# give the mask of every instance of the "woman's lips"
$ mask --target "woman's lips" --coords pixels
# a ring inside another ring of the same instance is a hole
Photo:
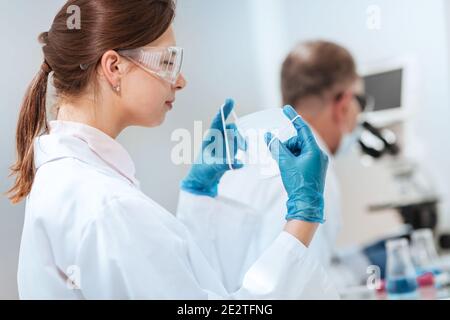
[[[169,108],[170,109],[174,108],[173,107],[173,103],[176,101],[174,100],[170,101],[166,101],[166,103],[165,103]]]

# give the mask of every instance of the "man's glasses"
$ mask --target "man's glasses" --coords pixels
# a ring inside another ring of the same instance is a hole
[[[375,105],[375,101],[373,97],[368,95],[362,94],[353,94],[353,96],[356,100],[357,101],[359,106],[360,106],[361,112],[369,112],[373,110]],[[335,98],[336,100],[340,100],[342,97],[344,93],[340,92],[342,93],[337,94]]]
[[[361,109],[361,112],[367,112],[372,111],[375,105],[375,102],[373,97],[368,95],[362,94],[354,94],[354,97],[357,101]]]

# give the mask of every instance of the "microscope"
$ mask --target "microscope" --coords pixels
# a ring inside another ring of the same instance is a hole
[[[390,157],[391,162],[389,166],[390,172],[396,185],[398,192],[396,196],[396,201],[386,203],[370,205],[368,209],[373,212],[389,209],[395,209],[400,215],[404,223],[411,226],[413,230],[427,228],[435,230],[438,220],[438,206],[439,200],[430,181],[422,171],[419,165],[411,160],[406,158],[400,154],[400,150],[395,134],[391,130],[377,128],[365,120],[362,124],[363,132],[358,142],[363,154],[377,160],[386,156]],[[370,134],[372,138],[368,138],[367,134]]]

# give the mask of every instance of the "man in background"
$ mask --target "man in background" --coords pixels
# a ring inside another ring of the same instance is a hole
[[[282,65],[281,78],[281,88],[284,105],[291,105],[310,126],[321,149],[327,153],[330,159],[324,193],[326,222],[320,226],[309,248],[311,253],[317,257],[326,269],[330,267],[335,251],[335,246],[341,223],[341,198],[339,186],[333,164],[333,158],[340,153],[344,153],[356,140],[353,133],[357,125],[357,119],[365,105],[361,78],[357,74],[355,62],[349,51],[337,44],[325,41],[311,41],[297,45],[289,54]],[[253,250],[259,253],[267,247],[279,233],[283,227],[287,197],[280,176],[263,179],[256,176],[252,170],[245,168],[228,174],[222,180],[219,191],[221,195],[243,202],[256,209],[261,215],[261,227],[255,237]],[[254,255],[250,251],[249,260]]]

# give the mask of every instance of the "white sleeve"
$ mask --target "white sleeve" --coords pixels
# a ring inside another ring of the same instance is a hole
[[[190,267],[186,252],[186,241],[171,230],[163,219],[166,214],[176,222],[176,219],[160,208],[147,201],[138,197],[116,198],[106,204],[101,214],[91,221],[84,231],[78,250],[75,265],[79,267],[80,273],[80,289],[83,297],[89,299],[208,299],[208,291],[202,289]]]
[[[85,230],[77,251],[77,257],[74,264],[78,266],[80,273],[79,283],[82,296],[88,299],[246,299],[281,299],[338,298],[323,271],[308,255],[306,248],[295,238],[286,233],[282,233],[245,274],[242,286],[235,291],[226,290],[216,271],[208,262],[183,225],[160,207],[140,197],[116,198],[106,204],[102,213],[91,221]],[[233,246],[238,246],[238,242],[233,242]]]
[[[248,269],[245,264],[247,255],[254,256],[257,251],[252,244],[256,230],[259,226],[259,215],[251,208],[236,201],[221,197],[214,198],[194,195],[181,190],[177,216],[184,223],[211,265],[220,272],[220,276],[227,290],[234,293],[233,297],[241,299],[250,299],[254,298],[263,299],[338,299],[339,295],[322,267],[301,242],[288,233],[282,232],[276,239]]]
[[[234,298],[239,299],[248,299],[252,297],[259,299],[318,299],[322,300],[327,299],[339,299],[339,294],[322,267],[314,258],[310,256],[307,248],[298,240],[293,236],[286,232],[282,232],[266,251],[262,255],[250,268],[246,273],[241,288],[234,294]]]

